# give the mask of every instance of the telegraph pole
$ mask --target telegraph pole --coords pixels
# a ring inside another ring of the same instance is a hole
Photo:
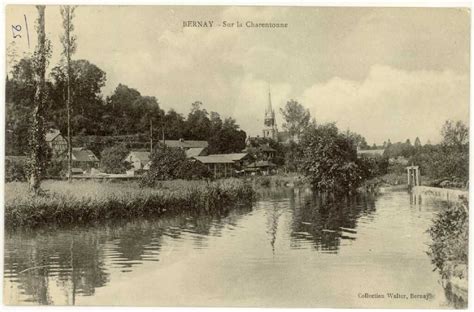
[[[153,152],[153,123],[151,118],[150,120],[150,154],[154,153]]]

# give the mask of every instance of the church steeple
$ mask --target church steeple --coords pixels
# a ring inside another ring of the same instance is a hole
[[[268,101],[267,106],[265,111],[266,115],[268,114],[272,114],[273,112],[271,100],[271,92],[269,87],[268,94]]]
[[[274,111],[272,107],[271,96],[271,92],[269,87],[268,94],[268,102],[265,110],[264,123],[263,136],[266,138],[270,138],[274,140],[278,139],[276,138],[278,133],[275,119],[275,115]]]

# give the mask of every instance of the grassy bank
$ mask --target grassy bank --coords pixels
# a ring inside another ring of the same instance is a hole
[[[288,186],[286,187],[300,186],[308,183],[304,177],[300,175],[296,174],[276,174],[278,175],[260,176],[256,176],[251,178],[255,186],[260,187],[258,186],[269,187],[279,187]]]
[[[198,210],[209,211],[218,211],[236,203],[253,200],[255,192],[250,184],[238,179],[226,179],[212,182],[200,181],[166,181],[154,188],[140,188],[136,182],[129,182],[113,183],[90,181],[74,181],[70,183],[63,181],[46,181],[42,184],[42,188],[46,193],[42,196],[35,196],[29,193],[27,184],[19,182],[5,183],[5,227],[34,226],[49,224],[56,224],[79,223],[116,218],[126,218],[160,214],[166,211]]]
[[[467,292],[468,276],[468,245],[469,231],[468,200],[466,199],[461,202],[450,204],[443,210],[437,214],[429,231],[432,241],[429,252],[433,263],[439,271],[443,279],[457,288]]]

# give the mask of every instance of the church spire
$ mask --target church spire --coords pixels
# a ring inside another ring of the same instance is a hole
[[[270,86],[268,89],[268,101],[266,110],[266,114],[272,114],[273,112],[271,100],[271,95]]]

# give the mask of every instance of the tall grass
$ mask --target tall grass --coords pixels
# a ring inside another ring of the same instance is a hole
[[[89,181],[76,181],[69,183],[62,181],[47,181],[42,184],[45,194],[41,196],[36,196],[29,193],[27,184],[18,182],[5,184],[5,222],[7,227],[30,226],[36,226],[46,224],[58,224],[77,223],[118,218],[127,218],[160,214],[166,211],[178,211],[187,210],[212,211],[225,209],[235,203],[253,200],[255,193],[250,184],[238,179],[228,179],[211,182],[201,181],[184,181],[180,180],[162,182],[158,187],[150,188],[140,188],[137,183],[131,182],[116,183]]]

